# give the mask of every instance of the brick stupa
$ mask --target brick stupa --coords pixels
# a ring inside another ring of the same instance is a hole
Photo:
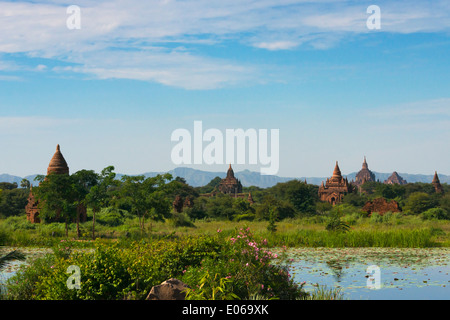
[[[432,183],[435,189],[436,193],[442,193],[445,191],[440,183],[440,182],[439,178],[437,174],[437,172],[436,170],[433,178]]]
[[[323,180],[318,192],[320,200],[328,202],[333,205],[341,202],[344,195],[351,191],[351,187],[348,182],[348,180],[343,178],[337,161],[334,169],[333,174],[331,178],[327,178],[325,186]]]
[[[407,184],[407,181],[402,178],[395,170],[390,177],[386,180],[385,179],[384,184],[396,184],[403,185]]]
[[[51,159],[47,169],[47,176],[51,173],[56,174],[69,174],[69,168],[66,161],[61,153],[59,143],[56,148],[56,151]],[[27,204],[25,208],[28,222],[29,221],[32,223],[40,223],[39,212],[40,211],[39,206],[39,202],[35,198],[32,192],[32,188],[31,186]]]

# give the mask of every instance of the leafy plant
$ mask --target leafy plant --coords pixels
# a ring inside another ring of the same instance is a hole
[[[331,213],[330,217],[326,226],[326,230],[331,231],[344,232],[344,233],[349,231],[350,230],[350,226],[346,223],[341,220],[341,215],[339,210]]]
[[[214,274],[214,279],[209,272],[205,272],[203,276],[200,280],[197,290],[190,288],[186,289],[186,300],[228,300],[239,299],[239,297],[230,290],[233,290],[231,286],[232,282],[228,277],[224,277],[220,278],[218,273]]]

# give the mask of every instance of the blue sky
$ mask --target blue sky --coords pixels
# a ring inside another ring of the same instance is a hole
[[[72,172],[82,169],[99,170],[113,164],[118,172],[130,174],[169,170],[175,167],[169,156],[175,143],[170,140],[171,133],[178,128],[193,130],[194,120],[202,120],[204,128],[232,129],[237,128],[280,129],[280,164],[278,176],[330,176],[337,159],[344,174],[359,170],[365,155],[371,169],[378,172],[439,173],[449,174],[450,108],[449,54],[450,50],[450,4],[446,1],[297,1],[293,0],[189,1],[82,1],[0,1],[0,149],[3,153],[0,171],[21,176],[44,172],[58,142]],[[366,25],[369,5],[378,5],[381,11],[381,30],[369,30]],[[81,29],[69,30],[66,25],[68,5],[80,6]],[[227,165],[193,165],[189,167],[211,171],[226,171]],[[236,172],[247,168],[259,172],[259,165],[234,165]]]

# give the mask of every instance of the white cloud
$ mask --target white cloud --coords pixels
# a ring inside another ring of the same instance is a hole
[[[276,41],[274,42],[263,42],[254,44],[254,46],[260,48],[270,50],[285,50],[294,48],[298,46],[298,43],[290,41]]]
[[[221,1],[203,0],[181,1],[170,0],[156,1],[127,1],[121,0],[103,1],[83,0],[76,3],[81,9],[81,30],[69,30],[66,26],[67,15],[66,9],[73,1],[47,1],[39,3],[0,1],[0,52],[14,54],[19,53],[34,57],[60,60],[71,65],[68,70],[89,74],[102,78],[125,78],[156,82],[191,89],[208,89],[260,79],[260,74],[255,73],[259,68],[235,60],[219,59],[199,53],[198,46],[219,45],[226,41],[237,41],[242,44],[268,50],[290,50],[305,45],[318,49],[326,49],[337,44],[345,36],[371,32],[366,27],[368,1],[357,2],[342,0],[307,1],[303,0],[233,0]],[[417,1],[379,1],[382,23],[381,32],[396,32],[400,33],[450,31],[450,10],[446,0],[440,0],[432,3]],[[185,46],[183,53],[173,46],[174,42]],[[38,67],[35,71],[44,71]]]

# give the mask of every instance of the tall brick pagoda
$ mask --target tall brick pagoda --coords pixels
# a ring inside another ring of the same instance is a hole
[[[226,178],[222,179],[218,186],[218,191],[225,194],[237,194],[242,193],[242,185],[240,181],[234,176],[234,172],[230,163]]]
[[[51,173],[58,174],[69,174],[69,168],[66,161],[61,153],[59,143],[56,148],[56,151],[51,160],[48,167],[47,172],[47,176]]]
[[[369,170],[368,165],[366,159],[366,157],[364,157],[364,161],[362,165],[362,169],[356,175],[354,184],[359,187],[363,185],[366,182],[374,182],[375,180],[375,174]]]
[[[407,181],[402,178],[395,170],[390,177],[386,180],[385,179],[384,184],[396,184],[403,185],[407,184]]]
[[[437,174],[437,172],[436,170],[433,178],[432,183],[435,189],[436,193],[442,193],[445,191],[440,183],[440,182],[439,178]]]
[[[348,182],[347,178],[343,178],[337,161],[331,178],[327,178],[325,186],[323,180],[318,192],[320,200],[328,202],[333,205],[341,202],[344,195],[351,191],[351,186]]]

